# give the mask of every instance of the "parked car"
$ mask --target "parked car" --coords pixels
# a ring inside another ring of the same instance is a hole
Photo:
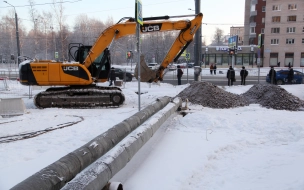
[[[149,63],[148,66],[150,69],[154,70],[158,69],[159,66],[158,63]]]
[[[188,68],[193,68],[194,67],[194,63],[188,63]]]
[[[286,84],[288,80],[287,79],[288,74],[289,70],[278,70],[280,71],[276,71],[276,81],[277,85],[282,85]],[[304,82],[304,73],[300,72],[301,71],[294,70],[294,79],[292,80],[292,84],[303,84]],[[270,78],[268,73],[266,77],[266,82],[270,83]]]
[[[126,71],[123,70],[119,68],[115,68],[115,73],[116,77],[117,77],[121,80],[123,80],[124,78],[124,73],[126,78],[125,79],[127,81],[132,81],[133,75],[134,77],[133,73]]]
[[[168,66],[169,71],[172,71],[177,69],[177,66],[173,64],[172,64]]]

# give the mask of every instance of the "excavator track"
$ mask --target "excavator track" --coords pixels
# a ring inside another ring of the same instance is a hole
[[[35,96],[34,100],[34,104],[39,108],[49,108],[53,107],[66,108],[83,108],[106,107],[118,107],[124,103],[125,98],[120,88],[114,87],[95,86],[82,86],[62,87],[58,87],[50,88],[45,91],[39,93]]]

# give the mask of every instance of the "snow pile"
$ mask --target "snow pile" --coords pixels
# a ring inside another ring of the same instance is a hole
[[[242,94],[241,95],[250,103],[255,103],[259,104],[264,107],[269,108],[271,108],[279,110],[285,110],[296,111],[300,109],[302,107],[304,107],[304,101],[303,101],[297,97],[288,92],[284,89],[279,86],[275,85],[267,84],[257,84],[252,87],[246,92]]]
[[[299,110],[304,107],[304,101],[295,96],[288,92],[284,89],[279,86],[267,84],[257,84],[251,87],[248,91],[244,93],[239,95],[228,92],[216,86],[211,83],[205,82],[193,82],[176,96],[179,97],[185,102],[187,98],[191,103],[201,105],[205,107],[216,108],[220,108],[220,109],[237,107],[246,106],[250,104],[259,104],[264,107],[269,108],[280,110],[286,110],[295,111]]]
[[[189,86],[179,93],[176,97],[180,97],[185,102],[187,98],[191,103],[201,105],[205,107],[218,108],[229,108],[238,107],[242,106],[249,105],[246,100],[242,96],[228,92],[222,89],[211,83],[207,82],[192,82]]]

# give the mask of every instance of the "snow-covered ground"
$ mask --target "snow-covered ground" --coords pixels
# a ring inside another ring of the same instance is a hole
[[[121,178],[115,175],[115,180],[120,179],[126,190],[153,190],[158,189],[167,190],[176,189],[191,190],[212,189],[216,190],[229,189],[290,190],[302,190],[304,186],[304,127],[303,112],[267,109],[255,104],[244,107],[225,109],[216,109],[190,104],[188,114],[184,117],[178,114],[161,127],[163,135],[156,136],[153,144],[143,147],[146,153],[139,153],[134,158],[137,166],[130,169],[127,177]],[[126,98],[124,105],[119,108],[73,109],[60,109],[56,108],[38,109],[33,105],[33,99],[28,98],[29,88],[21,85],[14,81],[9,81],[9,90],[4,90],[0,80],[0,97],[22,97],[27,109],[24,115],[8,118],[0,118],[0,137],[52,128],[57,128],[71,122],[79,122],[73,125],[42,134],[36,137],[7,143],[0,143],[0,189],[7,190],[36,172],[83,145],[105,131],[138,111],[138,96],[135,92],[139,89],[137,81],[129,82],[122,88]],[[189,85],[174,86],[166,83],[152,84],[141,83],[141,91],[146,93],[141,95],[141,106],[144,107],[155,101],[157,97],[168,96],[173,97]],[[304,100],[304,85],[283,85],[282,88]],[[224,87],[227,91],[238,94],[246,92],[252,85],[240,86]],[[33,88],[31,93],[36,94],[42,88]],[[108,85],[106,82],[101,85]],[[131,160],[130,165],[134,165]]]

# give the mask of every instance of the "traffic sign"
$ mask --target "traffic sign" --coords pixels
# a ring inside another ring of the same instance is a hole
[[[186,53],[185,59],[188,60],[190,59],[190,53]]]
[[[135,15],[137,23],[140,23],[138,24],[143,25],[143,21],[142,10],[142,4],[141,0],[136,0],[136,15]]]

